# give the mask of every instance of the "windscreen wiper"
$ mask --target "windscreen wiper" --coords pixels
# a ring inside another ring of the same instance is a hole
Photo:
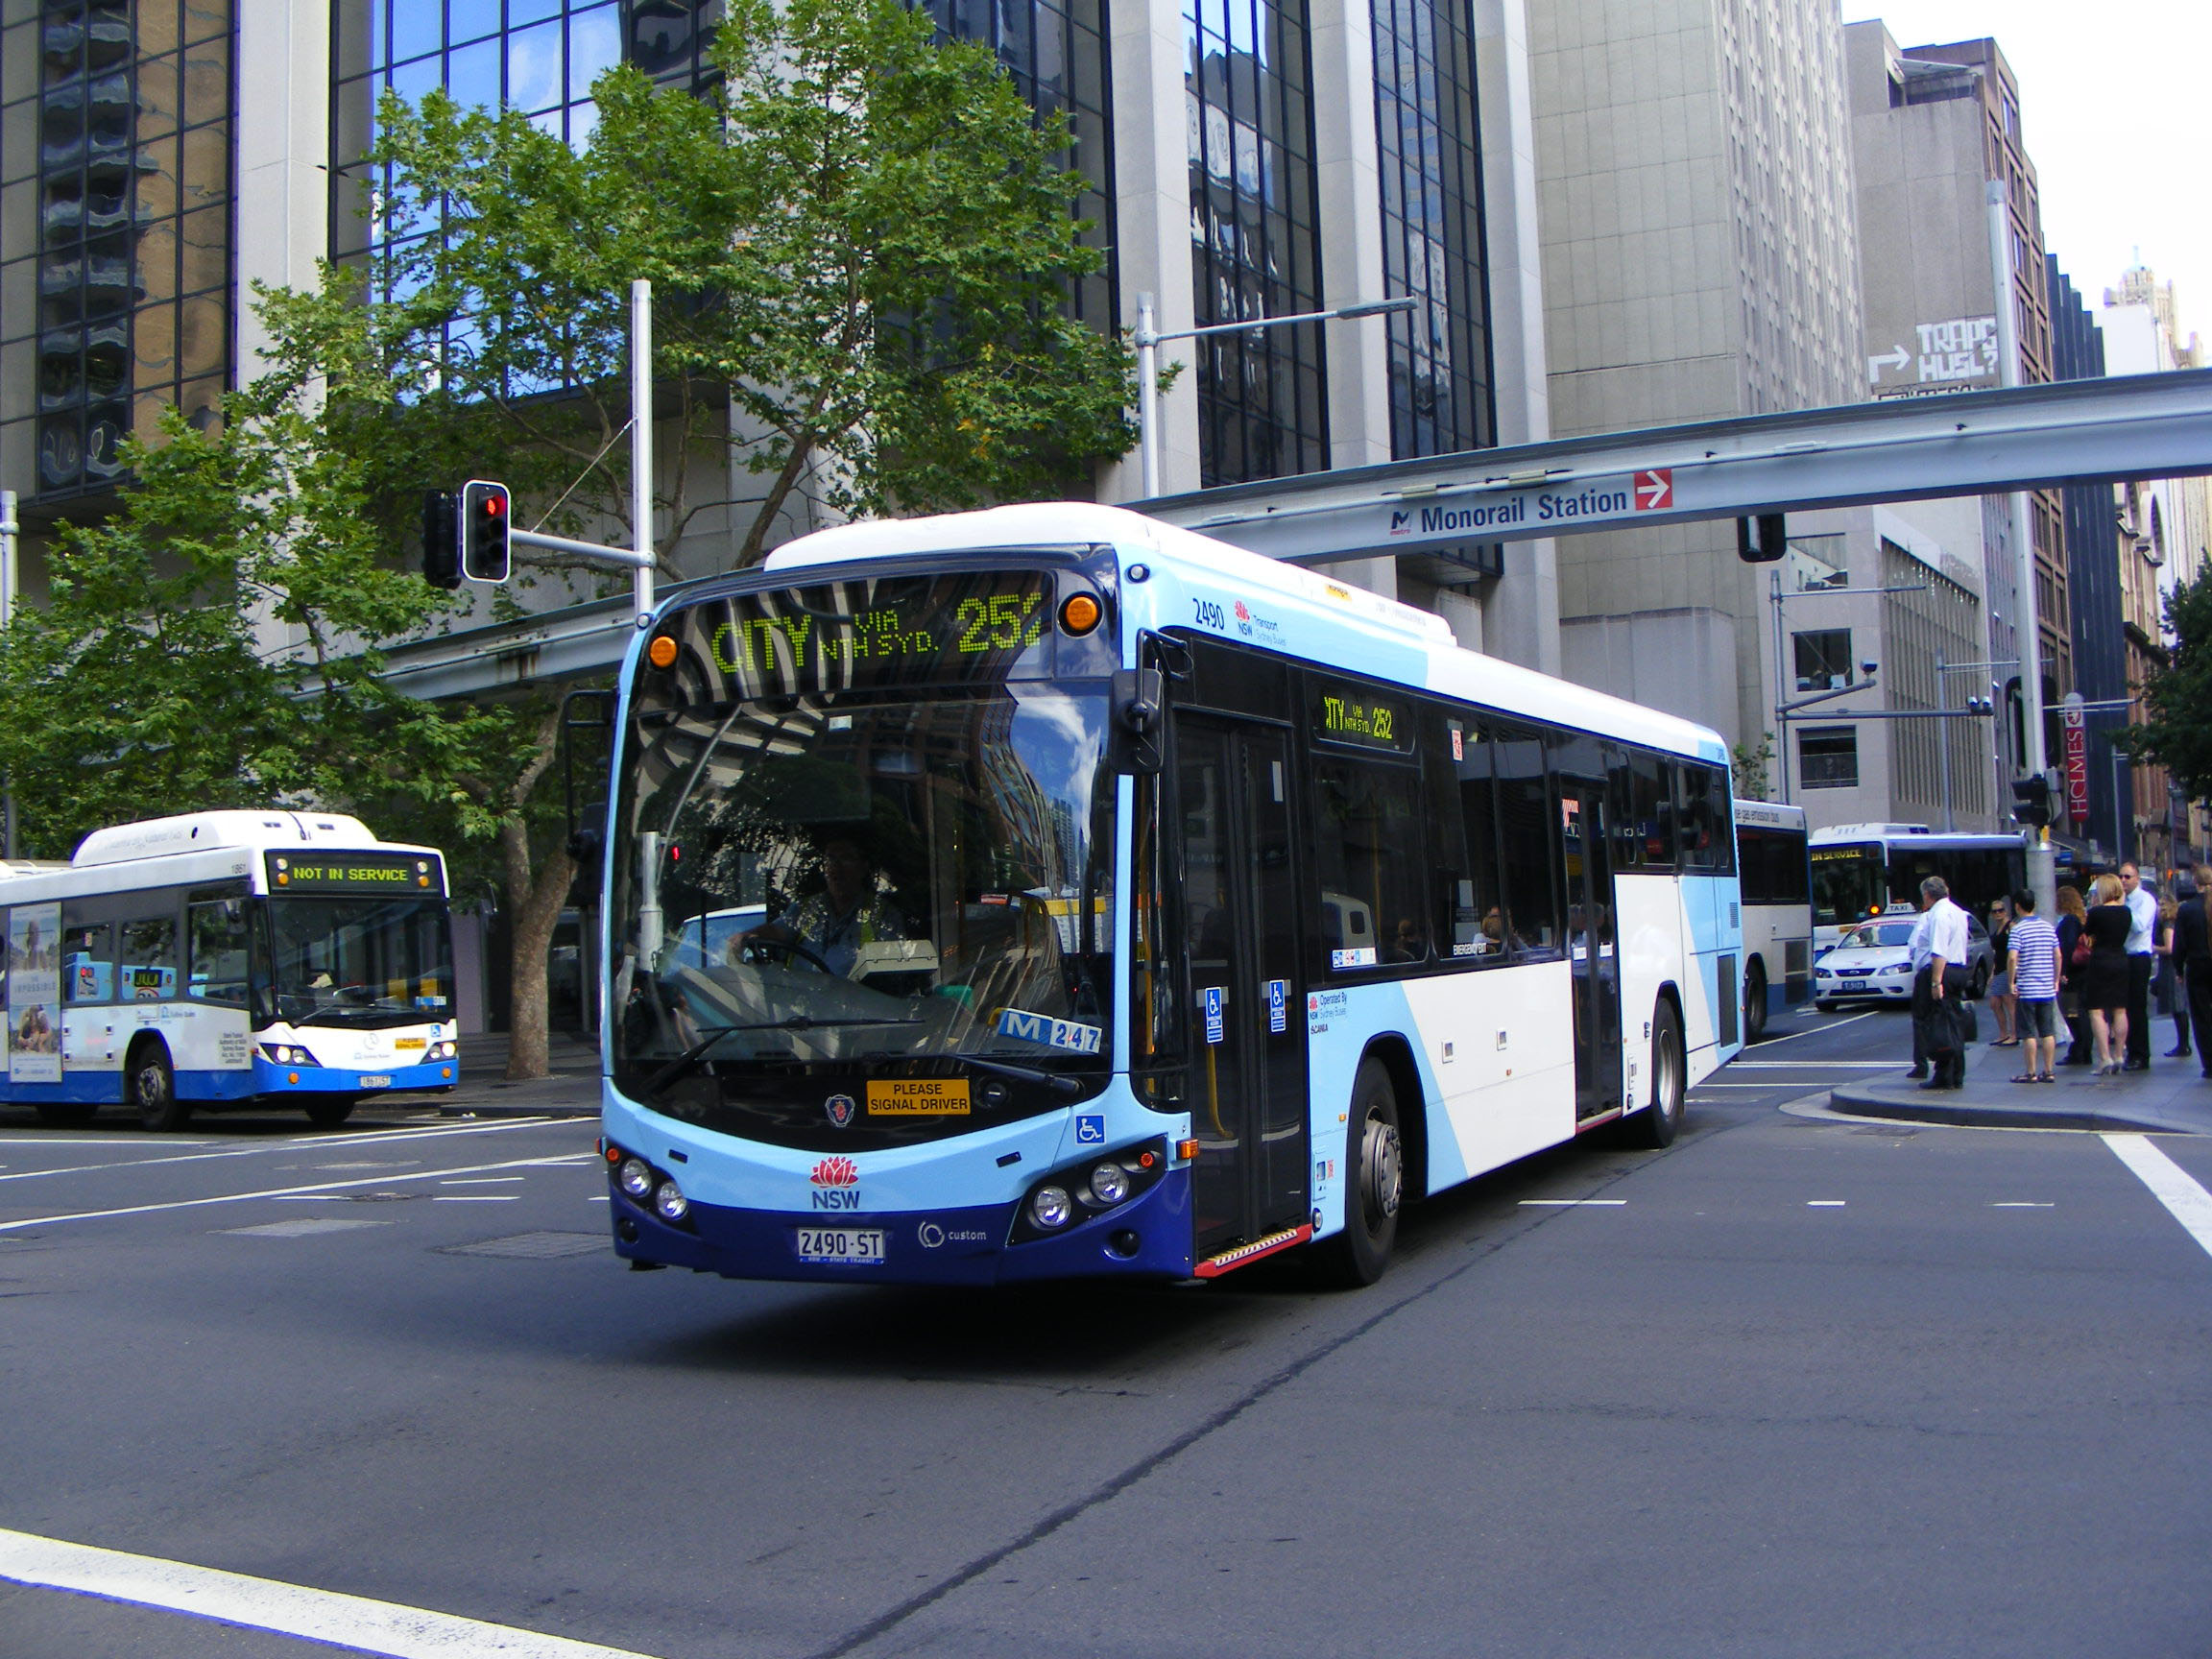
[[[639,1090],[648,1096],[694,1064],[726,1036],[748,1030],[772,1030],[802,1031],[830,1028],[921,1023],[919,1016],[875,1019],[817,1019],[801,1014],[775,1021],[725,1024],[706,1028],[706,1035],[657,1071]]]
[[[971,1054],[959,1054],[954,1057],[974,1068],[1020,1080],[1042,1084],[1062,1094],[1075,1094],[1082,1093],[1082,1085],[1074,1079],[1064,1074],[985,1058]]]

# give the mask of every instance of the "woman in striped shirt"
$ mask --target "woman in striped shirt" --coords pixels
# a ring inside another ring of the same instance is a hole
[[[2009,960],[2016,1009],[2015,1028],[2023,1048],[2025,1070],[2011,1079],[2017,1083],[2054,1082],[2057,1022],[2058,946],[2057,933],[2049,922],[2035,914],[2034,894],[2024,889],[2012,895],[2013,921],[2008,933]]]

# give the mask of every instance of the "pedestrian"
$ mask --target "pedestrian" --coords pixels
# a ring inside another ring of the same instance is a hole
[[[2190,875],[2177,872],[2159,902],[2159,924],[2154,946],[2160,998],[2176,1023],[2176,1046],[2164,1052],[2167,1058],[2185,1058],[2191,1055],[2191,1018],[2181,959],[2175,951],[2179,912],[2198,898],[2197,884]]]
[[[1999,1031],[1994,1046],[2014,1046],[2019,1045],[2014,1019],[2014,987],[2010,972],[2009,934],[2012,911],[2008,901],[2002,898],[1992,902],[1987,924],[1992,950],[1992,970],[1985,998]]]
[[[1924,894],[1919,901],[1919,910],[1908,938],[1909,969],[1913,976],[1911,1008],[1911,1017],[1912,1063],[1906,1076],[1913,1080],[1926,1080],[1930,1075],[1930,1053],[1927,1044],[1931,1016],[1928,966],[1929,961],[1930,902]]]
[[[2134,922],[2125,899],[2126,883],[2120,876],[2099,875],[2094,883],[2084,927],[2092,945],[2091,959],[2084,974],[2082,991],[2084,1009],[2095,1040],[2098,1075],[2116,1074],[2124,1069],[2122,1057],[2128,1040],[2132,969],[2127,947]]]
[[[2056,927],[2060,952],[2059,965],[2061,978],[2060,1012],[2068,1024],[2070,1046],[2063,1063],[2068,1066],[2089,1066],[2093,1047],[2087,1030],[2080,991],[2087,964],[2077,967],[2072,960],[2085,925],[2086,909],[2080,890],[2072,884],[2059,886],[2056,893]]]
[[[2012,1078],[2015,1083],[2055,1083],[2058,970],[2058,936],[2049,922],[2036,914],[2033,893],[2024,890],[2014,893],[2011,903],[2014,919],[2008,933],[2009,968],[2016,1003],[2015,1027],[2024,1049],[2024,1070]]]
[[[1950,900],[1947,882],[1937,876],[1923,879],[1920,890],[1926,923],[1927,964],[1915,975],[1914,1001],[1916,1020],[1924,1016],[1928,1031],[1924,1040],[1932,1073],[1922,1089],[1954,1091],[1963,1086],[1965,1020],[1971,1017],[1970,976],[1966,964],[1969,949],[1969,919],[1966,912]]]
[[[2174,959],[2182,975],[2197,1040],[2197,1050],[2203,1077],[2212,1080],[2212,1047],[2206,1037],[2212,1034],[2212,866],[2200,866],[2194,877],[2195,898],[2182,901],[2176,911]]]
[[[2123,1065],[2127,1070],[2149,1070],[2151,1050],[2149,996],[2154,966],[2153,943],[2157,913],[2157,900],[2142,883],[2137,865],[2130,861],[2120,866],[2120,878],[2132,926],[2125,947],[2128,963],[2127,1010],[2128,1019]]]

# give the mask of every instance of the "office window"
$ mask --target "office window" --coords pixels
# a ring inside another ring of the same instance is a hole
[[[1402,459],[1486,446],[1495,443],[1474,59],[1463,5],[1451,0],[1375,0],[1372,16],[1385,290],[1389,295],[1413,294],[1425,301],[1419,310],[1386,319],[1392,454]]]
[[[1796,688],[1799,692],[1838,689],[1854,684],[1849,629],[1793,633]]]
[[[232,15],[230,0],[49,0],[43,7],[11,6],[0,38],[0,210],[9,258],[0,268],[0,383],[11,390],[0,411],[0,465],[11,478],[29,476],[36,498],[54,500],[108,493],[122,474],[121,444],[127,435],[151,436],[165,406],[179,404],[198,425],[215,421],[230,372]]]
[[[1306,0],[1182,0],[1187,86],[1186,124],[1196,323],[1201,325],[1320,309],[1321,269],[1312,152]],[[1207,486],[1302,473],[1328,466],[1322,325],[1297,325],[1189,342],[1199,400],[1201,480]]]
[[[1807,789],[1857,786],[1859,780],[1857,731],[1853,726],[1800,728],[1798,734],[1800,784]]]

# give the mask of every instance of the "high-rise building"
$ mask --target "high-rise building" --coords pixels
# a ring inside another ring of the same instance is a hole
[[[1100,328],[1127,327],[1148,293],[1163,331],[1272,317],[1403,293],[1422,301],[1413,314],[1253,330],[1164,348],[1186,371],[1162,401],[1163,488],[1169,492],[1549,437],[1524,0],[913,0],[950,36],[989,43],[1029,99],[1070,119],[1070,162],[1091,183],[1078,204],[1108,262],[1069,302]],[[363,164],[380,95],[444,88],[463,104],[508,104],[575,144],[590,132],[592,77],[624,60],[675,85],[698,77],[719,0],[5,0],[0,15],[0,483],[24,496],[35,603],[41,529],[59,516],[101,513],[119,480],[118,442],[173,401],[202,421],[257,359],[251,283],[311,284],[319,258],[358,267],[372,294],[390,288],[386,222],[365,211],[381,184]],[[1498,561],[1365,560],[1346,576],[1447,613],[1468,640],[1540,665],[1557,665],[1551,544],[1522,544]],[[685,570],[722,568],[746,504],[694,516],[674,557]],[[1140,493],[1135,463],[1104,468],[1094,486],[1103,500]],[[711,500],[754,487],[738,468],[723,485],[692,495]],[[783,532],[813,527],[800,507]]]
[[[1533,10],[1531,39],[1552,426],[1562,436],[1850,402],[1861,387],[1857,252],[1839,24],[1828,0],[1688,0],[1661,9],[1642,0],[1561,0]],[[1739,563],[1731,523],[1579,536],[1560,543],[1561,658],[1568,674],[1587,684],[1704,721],[1753,747],[1773,728],[1768,594],[1765,575]],[[1792,535],[1832,535],[1840,525],[1831,515],[1791,521]]]

